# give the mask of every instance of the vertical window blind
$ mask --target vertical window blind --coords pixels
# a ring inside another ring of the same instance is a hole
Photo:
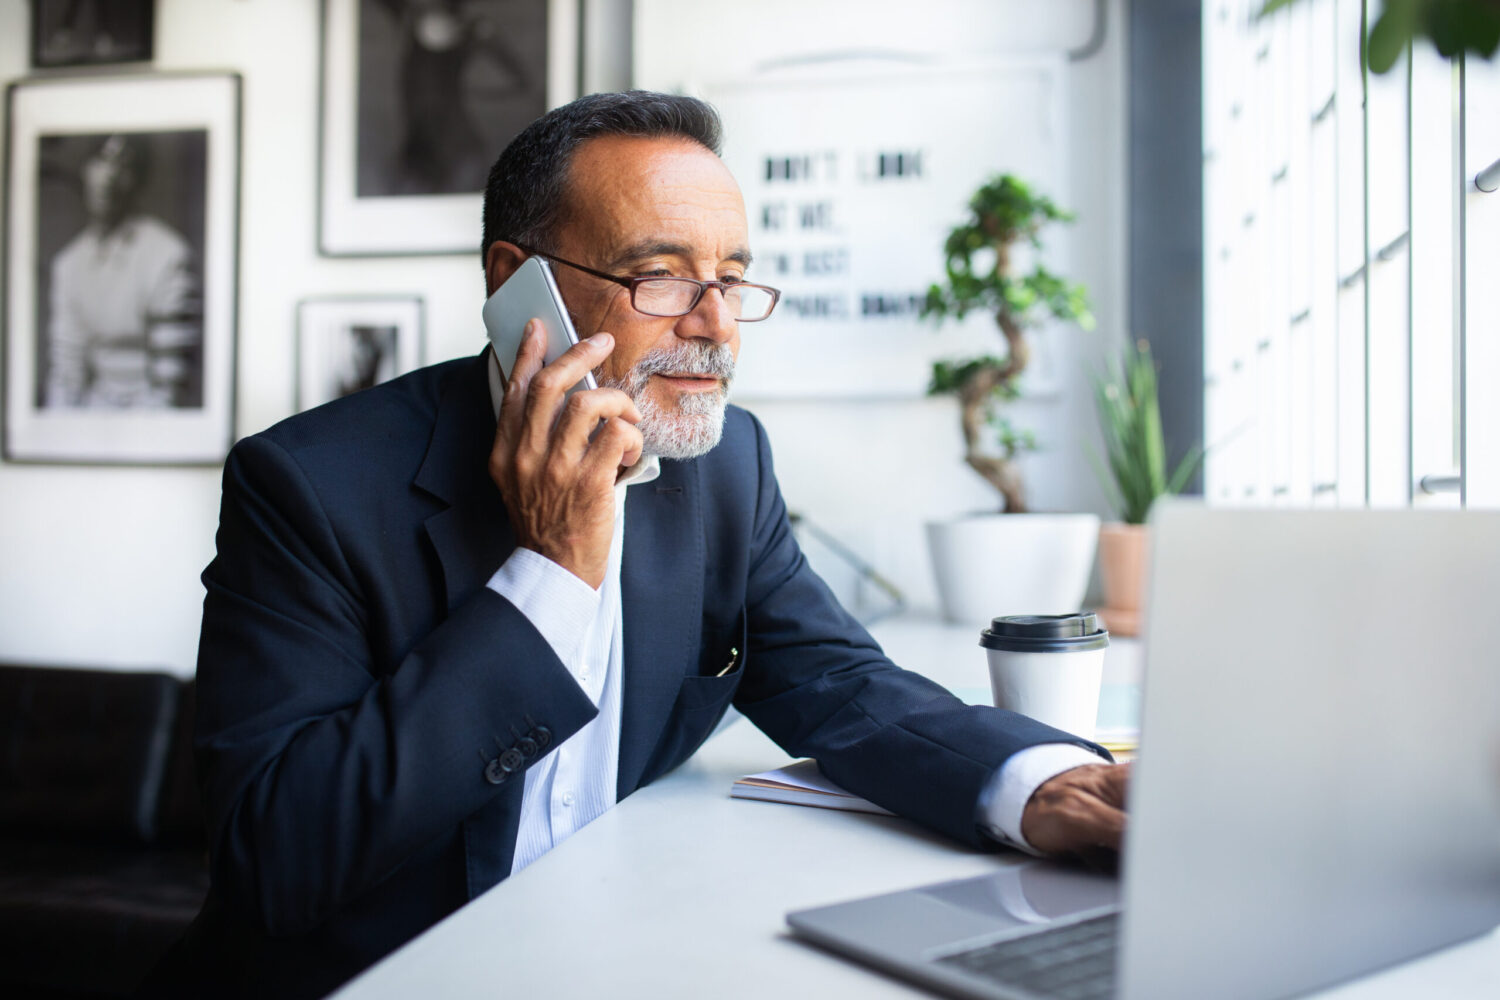
[[[1215,503],[1309,506],[1500,506],[1500,393],[1484,377],[1500,377],[1500,191],[1488,194],[1474,179],[1500,157],[1500,64],[1442,59],[1422,40],[1387,74],[1366,73],[1361,65],[1360,40],[1379,10],[1375,0],[1305,0],[1261,19],[1262,0],[1206,0],[1203,19],[1206,495]]]

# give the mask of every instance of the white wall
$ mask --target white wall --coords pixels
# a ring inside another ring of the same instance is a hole
[[[831,402],[742,399],[768,426],[787,503],[841,538],[902,587],[915,605],[929,608],[935,601],[922,524],[929,519],[998,507],[999,499],[964,463],[955,400],[915,398]],[[889,51],[956,59],[1063,52],[1082,46],[1091,33],[1094,4],[1089,0],[823,0],[763,0],[737,14],[732,31],[693,0],[636,0],[635,83],[645,88],[699,90],[718,81],[749,79],[763,63],[837,51]],[[1065,70],[1068,176],[1050,186],[1066,190],[1077,224],[1048,231],[1049,260],[1090,289],[1098,321],[1097,332],[1056,329],[1061,392],[1046,400],[1024,401],[1011,411],[1018,425],[1033,428],[1049,449],[1023,459],[1034,509],[1107,511],[1082,442],[1098,439],[1088,373],[1124,338],[1127,128],[1125,19],[1123,0],[1108,0],[1108,35],[1101,52]],[[818,565],[845,595],[836,562],[824,561]],[[917,273],[930,274],[940,263],[926,258],[911,262]],[[753,329],[743,336],[742,352],[756,350]],[[976,107],[973,127],[986,128],[984,108]],[[850,377],[858,377],[857,359],[850,359]]]
[[[319,4],[311,0],[158,0],[155,69],[232,69],[243,76],[243,97],[236,432],[244,436],[293,412],[294,305],[308,295],[378,292],[419,294],[425,301],[428,362],[475,352],[483,343],[477,316],[483,286],[477,261],[469,256],[339,260],[319,257],[315,251]],[[198,575],[213,553],[221,470],[0,465],[0,660],[124,667],[159,666],[185,675],[193,669],[202,596]],[[933,600],[919,524],[930,517],[992,505],[985,486],[959,464],[961,449],[951,402],[913,399],[867,403],[781,403],[756,407],[771,429],[789,502],[869,556],[921,605]],[[755,61],[830,43],[976,53],[1051,51],[1080,44],[1088,36],[1092,4],[1085,0],[1009,0],[978,2],[761,3],[728,19],[707,16],[699,3],[636,1],[638,20],[678,15],[688,30],[667,48],[639,45],[633,55],[637,86],[671,86],[710,62]],[[1061,355],[1091,360],[1121,333],[1123,292],[1125,122],[1122,0],[1111,0],[1110,36],[1102,53],[1071,69],[1070,147],[1077,154],[1069,187],[1081,219],[1073,231],[1072,270],[1093,292],[1102,332],[1082,336]],[[1038,506],[1099,510],[1097,488],[1082,456],[1072,449],[1039,456],[1031,464]],[[1092,414],[1080,372],[1069,372],[1061,403],[1026,419],[1051,439],[1066,443],[1092,431]],[[28,76],[29,3],[0,0],[0,80]],[[625,63],[614,50],[590,58],[585,75],[592,86],[606,86]],[[619,0],[591,0],[590,9],[619,20]]]
[[[158,0],[155,69],[231,70],[241,74],[243,91],[236,433],[251,434],[293,413],[294,308],[307,295],[380,292],[420,294],[426,301],[427,361],[477,352],[484,340],[477,317],[484,284],[476,255],[378,259],[322,259],[315,250],[319,31],[317,0]],[[99,468],[0,464],[0,660],[127,667],[153,665],[186,674],[193,670],[203,591],[198,576],[213,554],[221,469]],[[0,0],[0,77],[9,80],[28,75],[29,4],[24,0]]]

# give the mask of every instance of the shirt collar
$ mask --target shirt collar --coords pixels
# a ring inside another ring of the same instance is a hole
[[[660,458],[652,454],[643,454],[639,460],[620,474],[616,482],[617,487],[636,485],[652,482],[660,476]],[[504,385],[498,360],[491,348],[488,352],[488,363],[487,368],[490,398],[493,412],[498,422],[500,403],[504,394]]]
[[[141,221],[140,216],[132,215],[124,218],[108,229],[97,223],[89,223],[89,229],[95,242],[99,247],[104,248],[129,244],[134,240]]]

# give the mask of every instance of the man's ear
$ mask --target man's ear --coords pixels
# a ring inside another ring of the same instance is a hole
[[[485,267],[487,282],[487,295],[492,293],[516,271],[529,255],[514,244],[497,240],[491,244],[486,254]]]

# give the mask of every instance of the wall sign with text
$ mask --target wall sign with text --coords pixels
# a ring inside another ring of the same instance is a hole
[[[1004,350],[991,317],[979,316],[938,328],[918,316],[925,289],[942,274],[942,244],[948,230],[963,218],[968,195],[992,174],[1009,171],[1024,177],[1066,206],[1063,64],[1054,59],[1015,59],[960,68],[865,60],[771,72],[752,79],[706,87],[702,93],[719,108],[725,122],[725,160],[742,185],[749,219],[754,279],[783,289],[775,316],[747,330],[736,385],[740,397],[912,396],[924,393],[932,359]],[[1030,394],[1046,393],[1054,379],[1044,331],[1038,331]],[[1060,227],[1048,233],[1048,266],[1066,274],[1068,231]]]

